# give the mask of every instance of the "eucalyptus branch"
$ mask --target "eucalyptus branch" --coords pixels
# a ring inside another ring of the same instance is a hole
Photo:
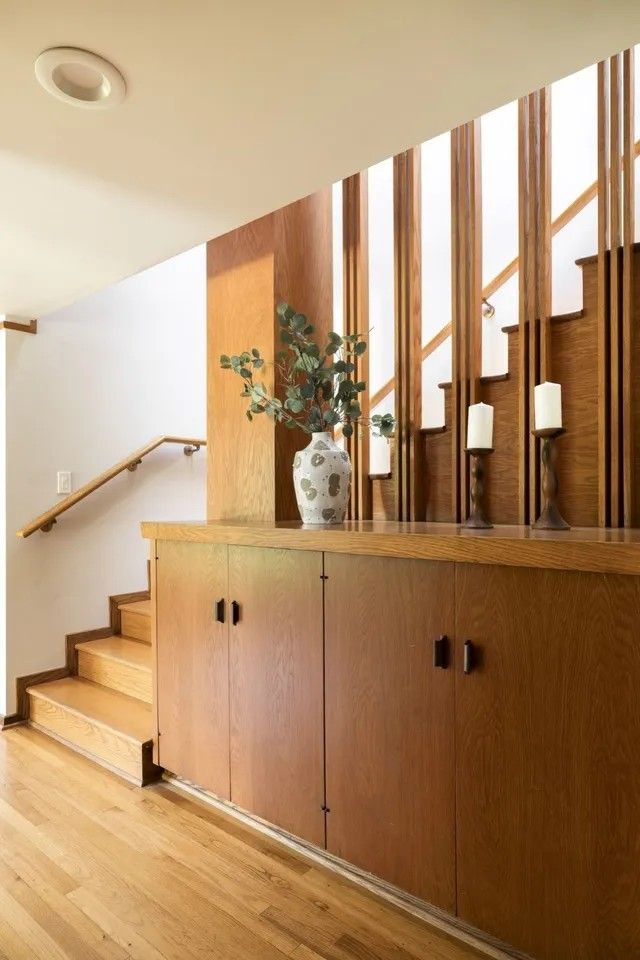
[[[266,362],[256,347],[233,356],[220,356],[220,367],[234,371],[243,381],[242,395],[248,402],[247,416],[249,420],[263,413],[290,429],[299,428],[308,434],[334,428],[338,424],[342,424],[344,437],[352,436],[356,423],[371,429],[375,435],[391,437],[395,424],[392,414],[387,414],[364,418],[358,397],[366,388],[366,382],[356,380],[358,361],[368,347],[360,334],[342,336],[332,331],[322,351],[312,337],[314,329],[305,316],[286,304],[280,304],[277,309],[284,349],[278,353],[272,365],[284,397],[270,396],[264,382],[254,381],[254,373],[264,367]]]

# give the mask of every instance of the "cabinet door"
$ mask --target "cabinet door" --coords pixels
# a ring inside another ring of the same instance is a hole
[[[230,627],[231,798],[235,804],[315,844],[324,845],[323,653],[322,553],[235,546],[229,548],[229,597],[239,604],[239,621]]]
[[[453,565],[448,563],[335,555],[325,555],[326,684],[327,846],[330,852],[449,912],[455,911],[454,692],[453,662],[446,669],[434,667],[433,642],[443,634],[453,635]]]
[[[221,545],[158,541],[156,574],[157,614],[157,699],[159,738],[159,763],[169,770],[209,790],[223,798],[229,799],[228,624],[216,621],[216,601],[227,597],[227,546]],[[227,603],[225,621],[229,614]]]
[[[460,645],[456,673],[458,911],[461,918],[541,960],[610,960],[640,956],[640,737],[640,579],[635,577],[463,565],[456,567],[456,638],[473,640],[476,664],[468,675],[463,675]]]

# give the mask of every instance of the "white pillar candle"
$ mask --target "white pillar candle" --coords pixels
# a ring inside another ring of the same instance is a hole
[[[479,403],[469,406],[468,411],[467,436],[467,449],[491,449],[493,444],[493,422],[494,410],[493,406],[482,403]]]
[[[545,382],[536,386],[534,390],[535,430],[562,429],[562,416],[561,385],[553,382]]]

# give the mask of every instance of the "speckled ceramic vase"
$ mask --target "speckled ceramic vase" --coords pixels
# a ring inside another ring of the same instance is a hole
[[[312,439],[308,446],[295,455],[293,469],[294,484],[298,506],[303,523],[308,524],[327,524],[342,523],[345,517],[350,493],[351,473],[351,462],[348,454],[337,446],[329,432],[312,433]]]

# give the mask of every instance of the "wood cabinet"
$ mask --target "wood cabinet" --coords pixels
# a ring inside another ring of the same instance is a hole
[[[454,635],[454,564],[404,559],[392,560],[327,554],[325,562],[326,714],[327,845],[328,851],[453,914],[455,907],[454,679],[452,664],[434,665],[434,642],[443,634]]]
[[[456,639],[472,639],[476,663],[468,676],[463,673],[463,646],[458,646],[456,673],[456,746],[458,915],[464,920],[542,960],[613,960],[640,955],[640,748],[640,578],[470,565],[456,565]]]
[[[231,791],[233,803],[317,845],[324,846],[323,641],[322,553],[231,546],[229,550],[229,596],[239,603],[237,624],[230,626]]]
[[[381,557],[272,547],[159,541],[157,545],[157,700],[160,764],[251,812],[459,918],[463,922],[539,960],[611,960],[640,956],[640,716],[640,576],[425,559]],[[443,635],[448,636],[448,659],[434,661],[434,643]],[[216,623],[214,603],[226,598],[226,623]]]
[[[194,544],[161,541],[157,543],[156,584],[156,669],[158,728],[158,763],[226,799],[230,798],[229,765],[228,633],[227,624],[215,621],[215,601],[226,598],[228,591],[227,546],[215,544]]]

